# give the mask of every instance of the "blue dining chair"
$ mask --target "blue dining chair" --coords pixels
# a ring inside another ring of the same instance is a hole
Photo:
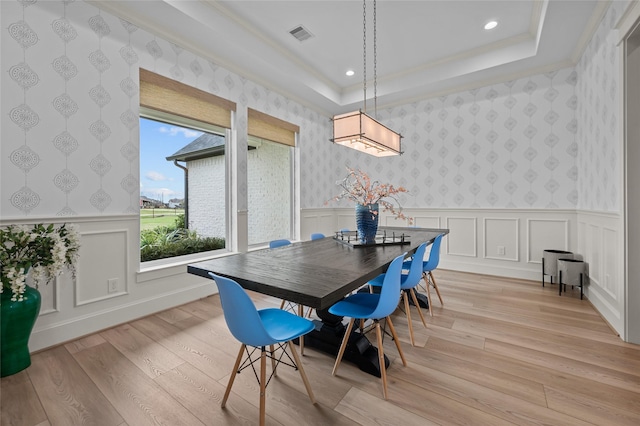
[[[253,302],[243,288],[233,280],[209,272],[210,277],[217,283],[224,316],[227,325],[233,336],[242,343],[221,404],[224,408],[229,395],[236,375],[250,366],[258,378],[254,363],[260,361],[259,383],[260,387],[260,425],[265,425],[265,392],[268,381],[277,374],[277,366],[282,362],[293,367],[299,371],[308,394],[313,404],[317,403],[307,377],[294,346],[292,340],[301,337],[315,328],[313,322],[280,309],[270,308],[257,310]],[[271,360],[272,372],[268,380],[266,378],[266,360],[268,356]],[[261,357],[253,359],[252,355],[259,348]],[[278,349],[282,351],[277,358],[275,354],[274,345],[278,345]],[[248,357],[241,363],[244,351]],[[287,344],[293,360],[286,351]],[[250,352],[247,346],[255,348]],[[285,354],[289,362],[283,360]],[[265,348],[270,347],[269,354]]]
[[[408,274],[401,273],[401,288],[408,325],[411,343],[415,347],[414,336],[408,296],[411,296],[413,303],[416,307],[424,327],[427,328],[427,326],[415,293],[415,289],[422,279],[423,264],[423,260],[428,243],[422,243],[414,252],[412,260],[403,262],[403,270],[408,265]],[[382,287],[386,274],[382,274],[367,283],[372,287]]]
[[[379,320],[385,318],[404,366],[407,365],[402,349],[390,316],[394,312],[398,305],[401,289],[400,284],[403,260],[406,253],[393,259],[387,270],[384,281],[379,294],[365,293],[357,293],[346,297],[329,308],[329,312],[334,315],[351,318],[348,325],[336,359],[332,374],[335,376],[351,334],[355,319],[370,319],[374,321],[376,333],[379,364],[383,386],[383,395],[387,400],[387,386],[386,369],[382,338],[382,333]]]
[[[325,235],[321,233],[312,233],[310,237],[312,241],[313,240],[321,239],[325,238]]]
[[[434,240],[430,251],[428,260],[423,262],[422,273],[422,277],[424,281],[426,289],[428,301],[428,308],[430,316],[433,316],[432,307],[432,303],[430,291],[430,287],[433,286],[442,306],[443,304],[443,300],[434,277],[433,276],[432,271],[436,269],[439,263],[441,242],[444,234],[439,234]]]
[[[269,242],[269,248],[272,248],[270,249],[286,246],[291,244],[291,241],[287,239],[276,239],[278,240],[273,240]]]

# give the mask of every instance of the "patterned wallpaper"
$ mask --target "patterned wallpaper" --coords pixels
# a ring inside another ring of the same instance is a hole
[[[579,125],[576,139],[578,144],[578,207],[585,210],[622,212],[622,196],[621,179],[623,155],[621,142],[620,127],[622,118],[619,103],[620,89],[622,85],[618,78],[620,74],[619,54],[616,47],[617,39],[617,32],[614,27],[624,11],[625,3],[613,1],[606,14],[576,67],[578,82],[576,89],[578,100],[577,117]]]
[[[137,213],[139,203],[139,167],[138,124],[139,102],[138,68],[142,67],[237,102],[236,127],[240,147],[246,147],[247,106],[301,126],[302,182],[309,182],[303,205],[312,205],[319,191],[330,189],[317,186],[329,172],[319,159],[329,158],[330,120],[316,112],[228,70],[81,1],[10,0],[0,2],[3,35],[1,41],[3,72],[0,78],[3,95],[0,104],[2,119],[0,162],[2,173],[0,211],[3,218],[31,216],[35,217]],[[239,162],[240,209],[246,209],[246,157]]]
[[[317,208],[337,192],[335,182],[345,176],[345,166],[361,167],[375,178],[406,186],[411,192],[401,200],[405,207],[490,208],[585,208],[595,210],[619,210],[620,151],[610,143],[617,136],[615,128],[617,75],[610,56],[615,55],[609,30],[619,7],[615,2],[578,66],[378,111],[380,120],[403,134],[404,156],[378,159],[329,143],[331,128],[329,118],[228,70],[81,1],[10,0],[0,2],[2,14],[2,97],[0,104],[2,119],[0,162],[2,173],[0,211],[3,218],[31,216],[123,214],[137,212],[139,184],[138,147],[138,67],[142,67],[237,102],[236,127],[241,153],[246,146],[247,106],[300,125],[301,208]],[[240,209],[246,209],[246,157],[239,162]]]
[[[379,116],[387,125],[403,134],[403,156],[380,159],[362,155],[352,161],[350,165],[362,168],[378,179],[406,186],[410,193],[401,200],[404,207],[464,208],[576,208],[578,195],[576,189],[577,173],[576,162],[577,150],[575,139],[577,128],[575,113],[577,101],[575,92],[576,72],[569,68],[462,92],[379,111]],[[337,163],[350,162],[336,155]]]

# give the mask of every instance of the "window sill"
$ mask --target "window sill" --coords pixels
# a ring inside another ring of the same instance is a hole
[[[221,251],[200,253],[184,256],[178,258],[160,259],[156,261],[145,262],[140,264],[140,268],[136,275],[136,282],[141,283],[169,277],[186,273],[186,266],[189,264],[232,255],[237,253],[225,250]]]

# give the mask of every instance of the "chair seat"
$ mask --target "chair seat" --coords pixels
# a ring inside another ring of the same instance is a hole
[[[379,294],[358,293],[349,296],[341,301],[337,302],[329,308],[329,312],[334,315],[339,316],[355,318],[363,318],[380,319],[370,317],[378,305],[380,297]]]
[[[370,280],[367,284],[375,287],[379,287],[382,286],[386,274],[383,273],[378,276],[372,280]],[[410,288],[414,288],[415,284],[409,285],[410,284],[407,280],[409,274],[401,274],[401,289],[405,290]]]
[[[265,342],[266,345],[277,342],[285,342],[299,337],[308,333],[314,329],[314,323],[306,319],[282,310],[274,308],[268,308],[257,311],[260,317],[268,334],[273,338],[273,342]]]

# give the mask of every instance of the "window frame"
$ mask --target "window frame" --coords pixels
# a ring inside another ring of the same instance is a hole
[[[142,262],[140,258],[140,239],[141,227],[139,219],[137,224],[138,236],[138,256],[139,272],[144,272],[176,266],[228,255],[237,244],[231,241],[233,233],[231,227],[231,191],[232,173],[231,169],[232,161],[232,151],[230,147],[233,142],[231,129],[227,129],[222,127],[147,107],[140,106],[139,117],[164,123],[220,135],[225,136],[225,174],[224,190],[225,208],[225,248],[221,249],[165,258]]]

